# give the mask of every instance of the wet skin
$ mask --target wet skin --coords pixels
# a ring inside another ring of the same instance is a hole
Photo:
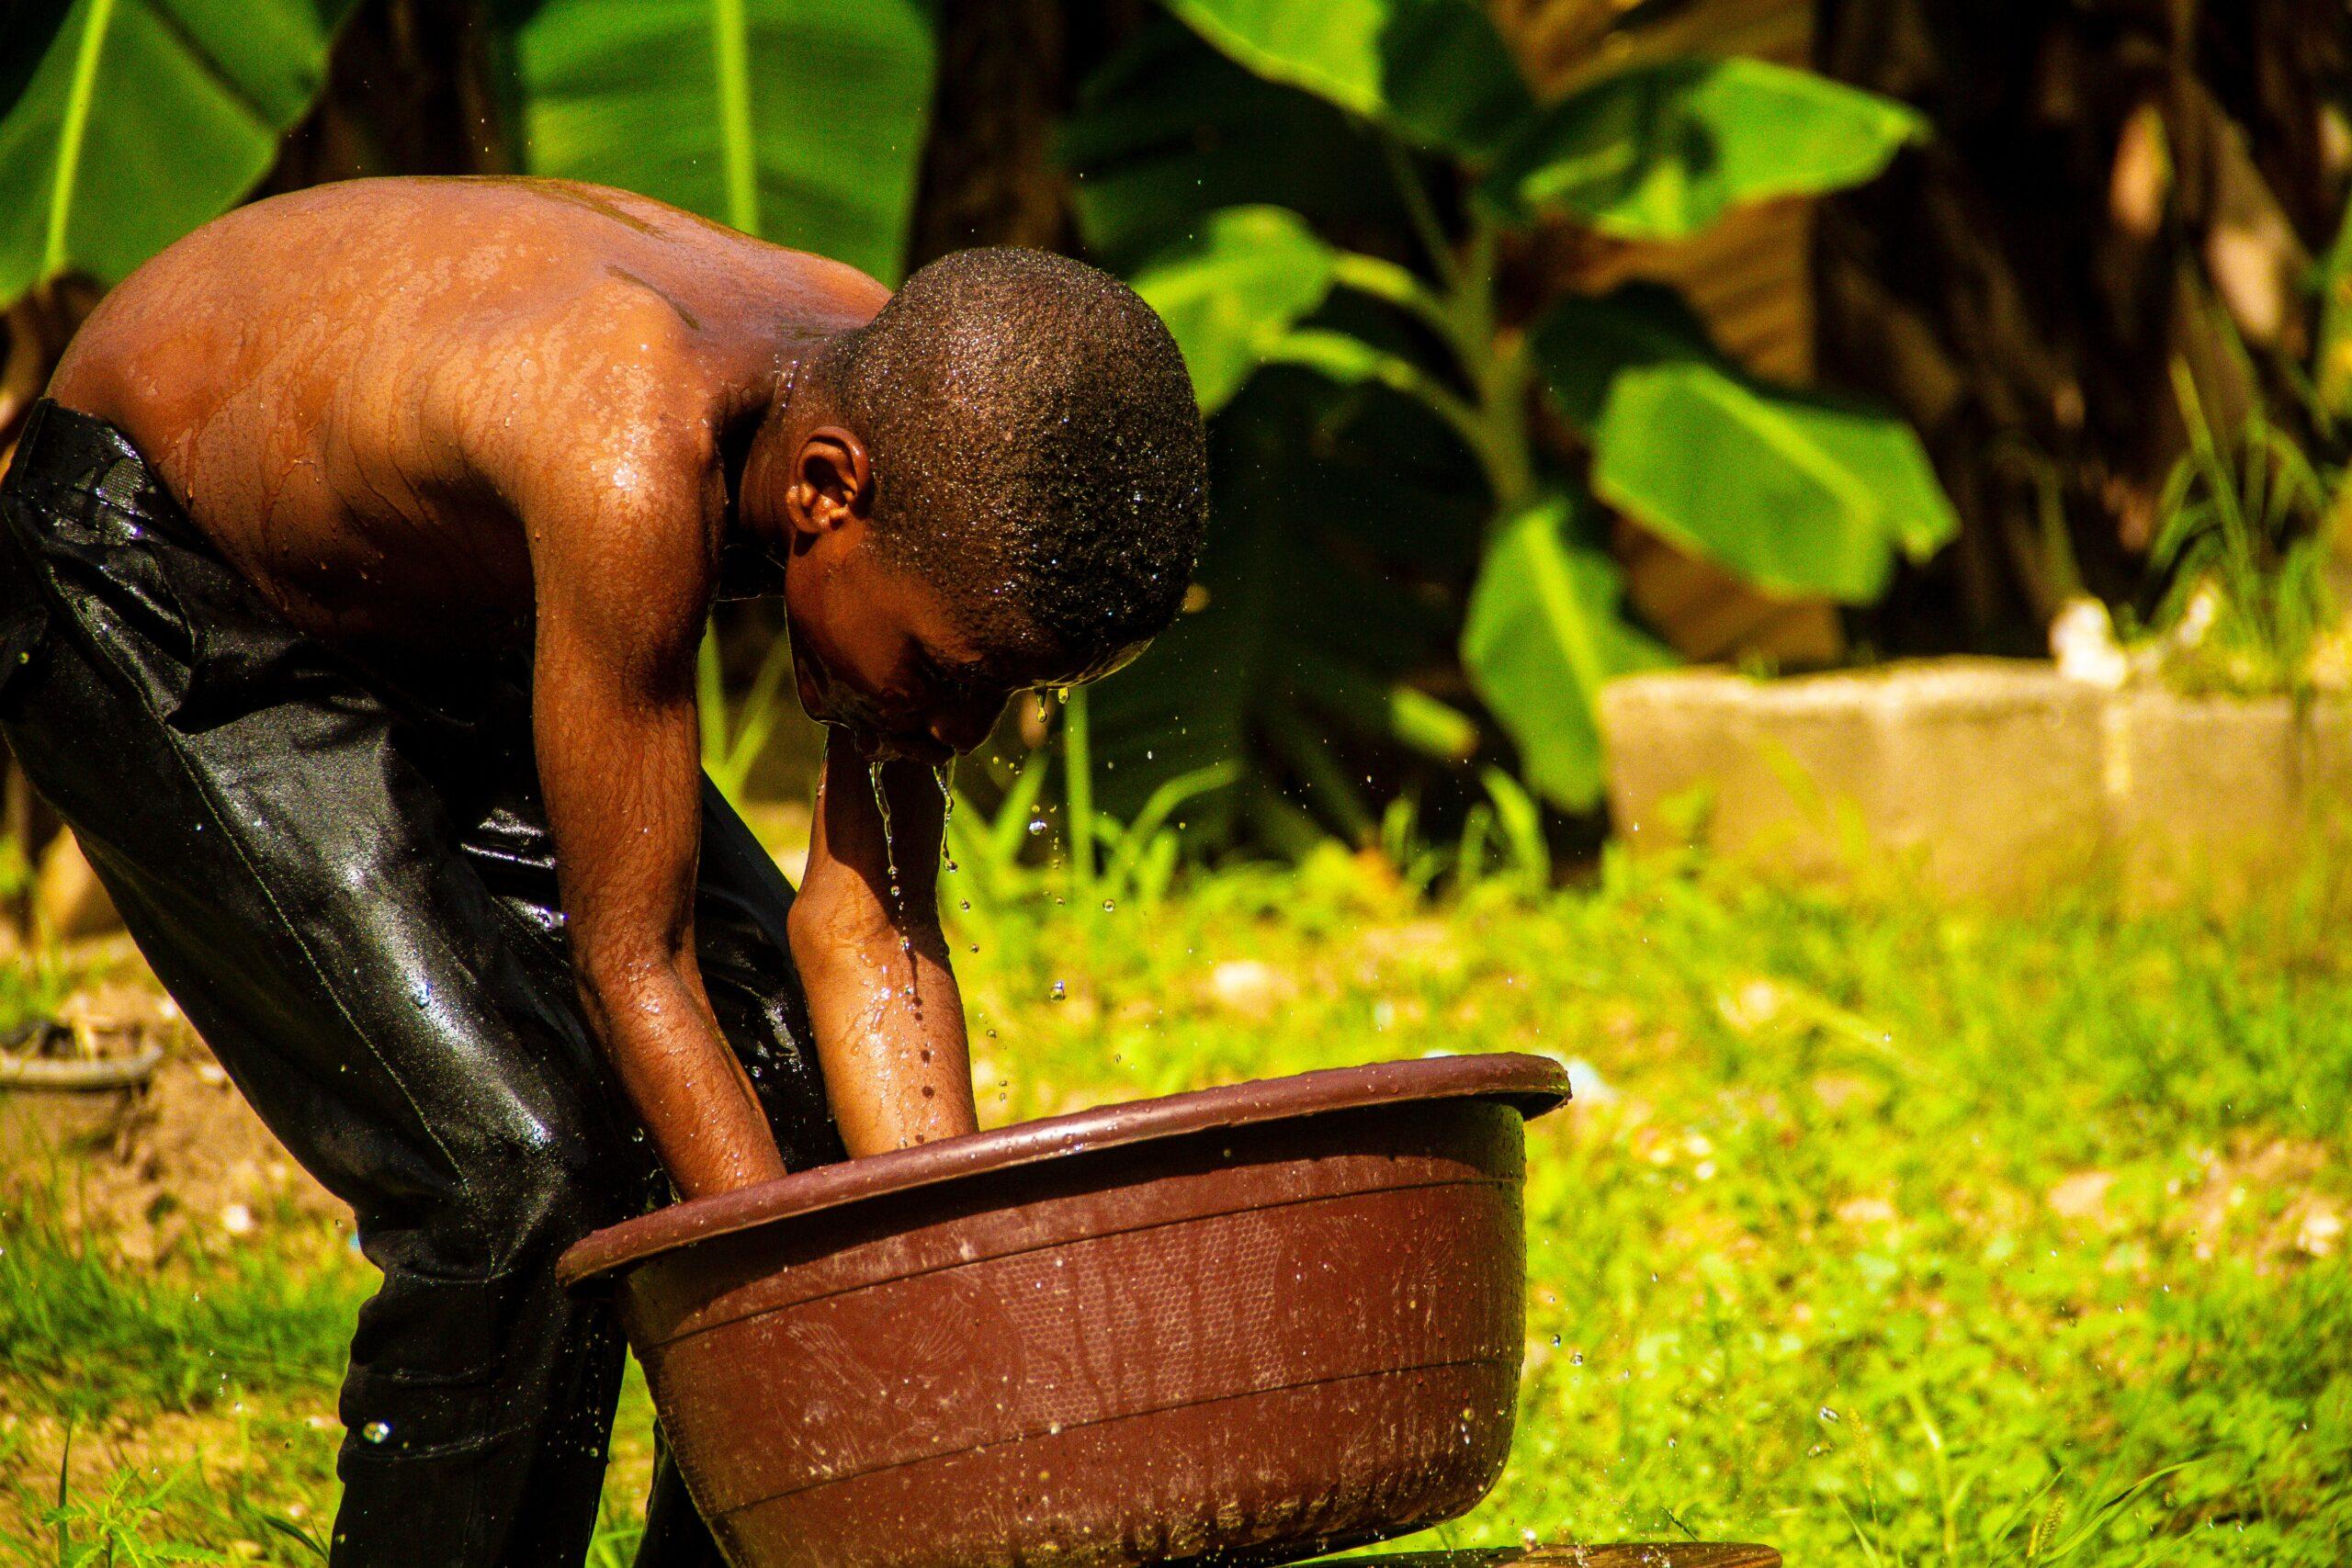
[[[679,1189],[691,1197],[782,1175],[781,1162],[741,1068],[720,1038],[695,965],[691,911],[700,807],[694,654],[714,597],[781,592],[805,707],[831,724],[806,871],[788,928],[835,1116],[854,1156],[955,1134],[976,1126],[960,1001],[935,911],[942,796],[929,767],[980,742],[1012,692],[1085,673],[1024,667],[964,637],[934,589],[879,558],[867,531],[876,479],[865,446],[795,371],[830,339],[871,319],[888,291],[853,267],[763,243],[641,197],[562,181],[411,179],[350,182],[279,197],[235,211],[171,247],[109,294],[68,348],[49,394],[124,429],[216,546],[291,623],[391,672],[443,669],[490,650],[531,652],[535,742],[582,1003]],[[868,760],[884,761],[902,896],[892,898]]]

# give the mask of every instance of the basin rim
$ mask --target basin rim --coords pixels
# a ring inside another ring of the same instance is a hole
[[[557,1279],[568,1288],[616,1272],[690,1245],[865,1200],[1050,1159],[1153,1140],[1412,1100],[1489,1098],[1508,1101],[1528,1119],[1543,1114],[1570,1098],[1566,1070],[1555,1059],[1512,1052],[1431,1057],[1320,1070],[1098,1107],[811,1168],[755,1185],[681,1202],[595,1232],[571,1246],[557,1261]]]

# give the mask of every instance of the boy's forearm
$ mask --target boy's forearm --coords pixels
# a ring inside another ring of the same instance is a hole
[[[722,1037],[699,987],[671,965],[661,965],[621,983],[582,981],[582,997],[629,1100],[679,1192],[688,1199],[752,1184],[786,1174],[772,1133],[744,1069]]]
[[[897,838],[893,846],[867,764],[836,734],[830,745],[813,821],[808,863],[790,916],[788,941],[806,990],[829,1100],[848,1152],[858,1156],[961,1134],[977,1128],[961,1000],[936,913],[936,879],[944,822],[942,794],[928,768],[892,762],[880,771]]]
[[[847,1150],[854,1157],[960,1135],[978,1128],[962,1003],[943,936],[934,924],[902,933],[886,923],[862,931],[821,918],[820,908],[796,906],[791,941],[808,997],[815,1042],[831,1110]]]

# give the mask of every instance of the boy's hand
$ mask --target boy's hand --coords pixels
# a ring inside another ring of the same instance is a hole
[[[888,808],[888,835],[873,774],[845,730],[831,730],[812,826],[808,866],[790,916],[789,942],[808,994],[819,1055],[836,1123],[852,1156],[866,1155],[969,1133],[977,1128],[962,1007],[935,902],[945,811],[938,777],[927,766],[904,761],[883,763],[878,776]]]

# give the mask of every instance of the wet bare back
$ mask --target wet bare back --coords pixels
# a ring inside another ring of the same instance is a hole
[[[206,533],[296,626],[386,657],[439,658],[458,645],[508,646],[528,636],[533,566],[525,529],[578,524],[578,536],[540,538],[539,548],[612,548],[576,511],[613,512],[617,498],[695,485],[704,523],[722,515],[722,441],[763,412],[779,378],[807,345],[870,319],[888,292],[853,267],[766,244],[639,197],[561,181],[367,180],[285,196],[241,209],[175,246],[110,294],[74,340],[50,389],[59,401],[115,422],[140,446]],[[715,539],[640,540],[639,548],[680,552],[679,569]]]

